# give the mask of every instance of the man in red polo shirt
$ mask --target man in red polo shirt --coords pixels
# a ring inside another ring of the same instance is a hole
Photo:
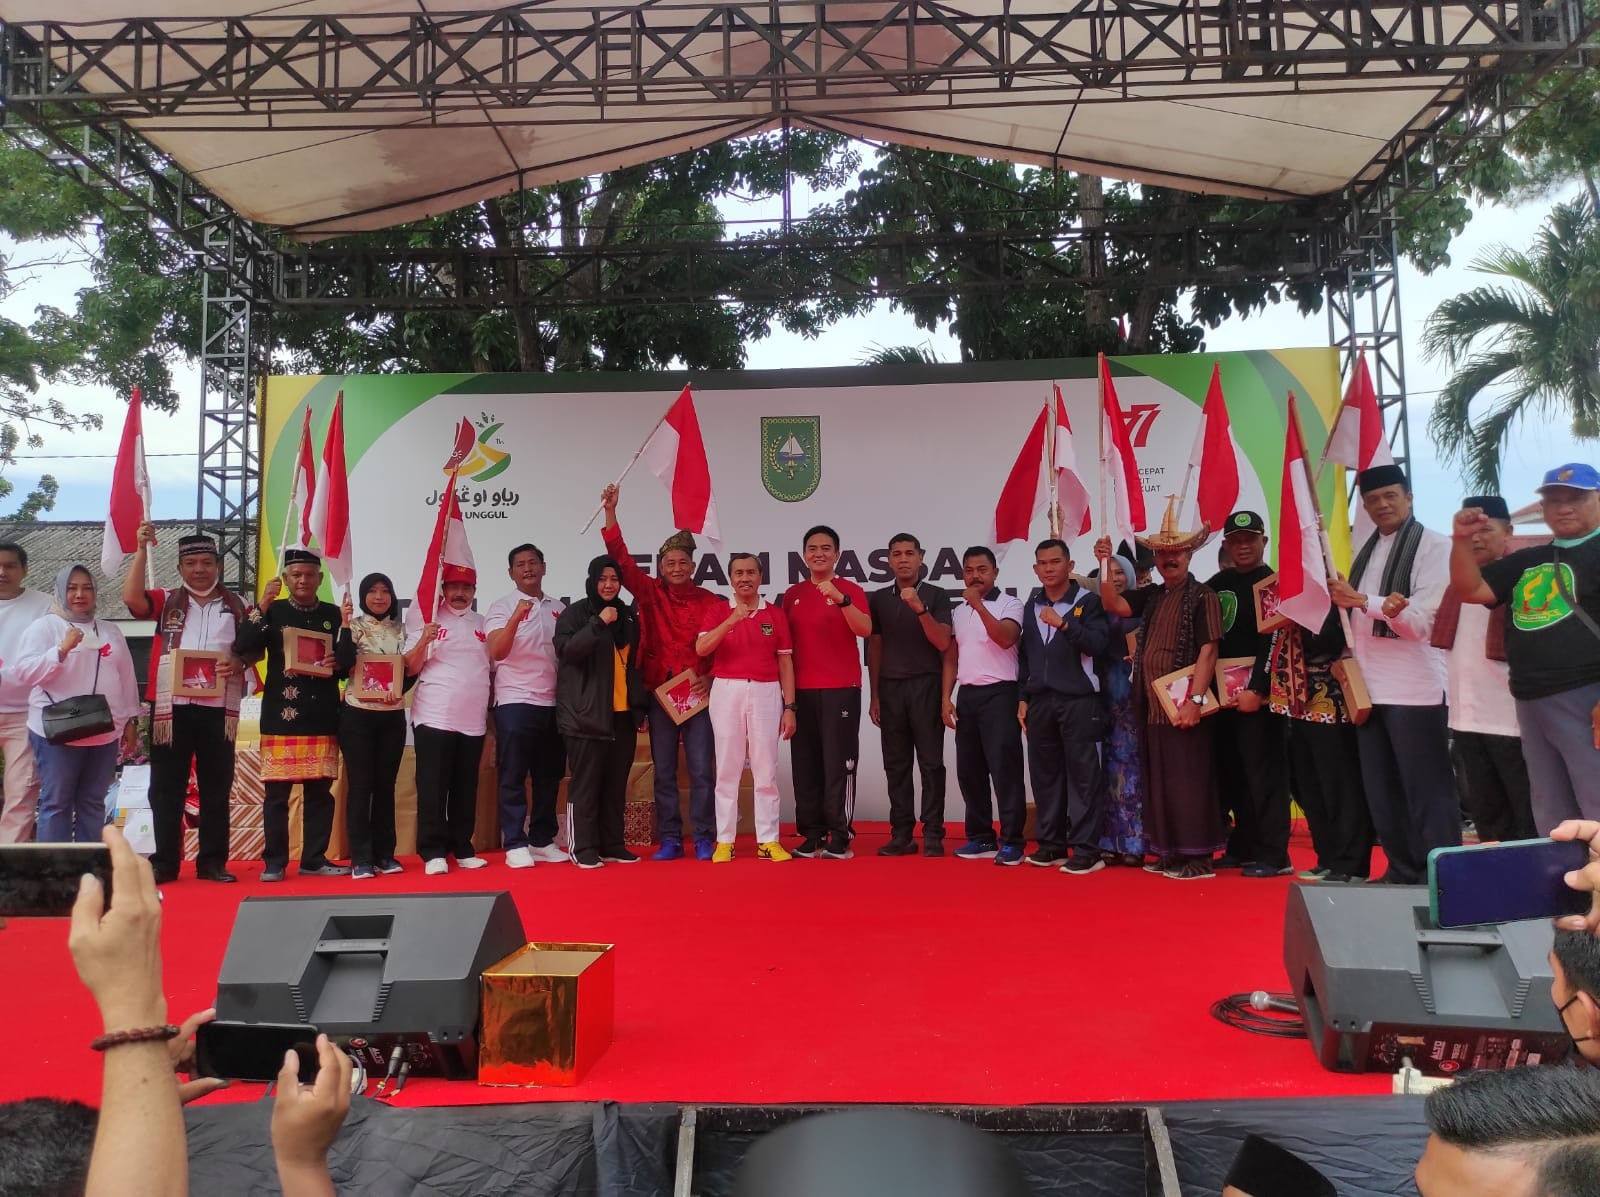
[[[605,522],[602,534],[607,553],[617,565],[622,583],[636,599],[641,625],[640,669],[650,694],[647,705],[654,776],[656,832],[660,846],[652,859],[669,860],[683,857],[681,801],[677,782],[678,748],[681,738],[690,782],[690,809],[697,859],[711,860],[716,836],[714,789],[715,752],[712,722],[702,709],[679,725],[653,692],[666,681],[689,669],[695,676],[693,688],[703,696],[710,690],[711,674],[696,651],[696,641],[707,613],[722,609],[722,599],[692,582],[694,537],[686,531],[675,532],[660,548],[657,557],[658,578],[649,576],[633,561],[616,519],[619,487],[609,484],[601,493]]]
[[[872,628],[866,593],[860,586],[833,574],[840,555],[838,533],[822,524],[807,531],[802,550],[811,577],[787,590],[782,603],[794,644],[797,725],[791,748],[797,831],[802,839],[794,855],[848,860],[853,854],[850,848],[861,709],[861,641],[870,635]]]

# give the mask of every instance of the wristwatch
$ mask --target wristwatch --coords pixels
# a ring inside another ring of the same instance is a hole
[[[840,598],[836,601],[836,606],[843,608],[851,606],[853,601],[850,595],[842,593]]]
[[[1198,706],[1204,706],[1205,702],[1205,696],[1201,694],[1189,696],[1188,701]]]
[[[784,703],[782,709],[787,712],[796,712],[796,704],[792,703]]]

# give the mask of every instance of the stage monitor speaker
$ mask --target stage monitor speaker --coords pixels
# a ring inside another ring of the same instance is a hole
[[[241,901],[219,976],[216,1006],[218,1020],[312,1024],[361,1056],[371,1072],[383,1076],[391,1050],[398,1045],[416,1073],[471,1079],[476,1073],[481,972],[526,945],[525,931],[508,892],[382,895],[378,896],[251,898]]]
[[[1494,1069],[1559,1061],[1572,1045],[1550,998],[1552,926],[1543,920],[1444,930],[1432,927],[1425,887],[1290,885],[1285,920],[1283,961],[1314,1052],[1327,1069],[1343,1072],[1396,1071],[1408,1056],[1416,1068],[1431,1075],[1449,1076],[1472,1069]]]

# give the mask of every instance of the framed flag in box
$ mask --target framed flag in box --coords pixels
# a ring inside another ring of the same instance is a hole
[[[1155,680],[1154,685],[1160,703],[1169,720],[1175,723],[1179,706],[1189,701],[1194,672],[1194,665],[1171,672]],[[1203,692],[1204,702],[1201,708],[1202,716],[1212,715],[1221,709],[1212,690],[1208,688]]]
[[[399,704],[403,694],[404,664],[401,654],[359,654],[351,673],[349,683],[353,696],[363,702]]]
[[[282,630],[285,668],[285,673],[317,677],[332,677],[335,665],[332,637],[327,633],[285,626]]]
[[[1278,582],[1278,575],[1274,573],[1256,582],[1253,588],[1253,594],[1257,631],[1263,633],[1275,630],[1288,622],[1287,617],[1281,613],[1279,605]]]
[[[707,708],[705,696],[694,693],[692,685],[695,676],[691,670],[685,670],[670,678],[654,691],[656,697],[675,723],[680,725]]]
[[[226,657],[222,652],[178,649],[173,652],[173,692],[187,698],[218,697],[224,693],[224,680],[219,671],[219,667]]]

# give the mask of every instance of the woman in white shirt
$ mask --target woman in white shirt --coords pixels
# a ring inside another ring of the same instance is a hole
[[[96,620],[96,586],[91,572],[81,564],[64,567],[55,580],[55,605],[23,634],[19,658],[10,669],[11,676],[31,686],[28,720],[29,735],[40,778],[37,841],[99,843],[105,819],[105,802],[118,762],[119,738],[130,752],[137,746],[139,698],[132,658],[121,632],[113,623]],[[97,692],[106,698],[114,725],[111,730],[68,743],[53,744],[44,739],[43,710],[53,702]]]

